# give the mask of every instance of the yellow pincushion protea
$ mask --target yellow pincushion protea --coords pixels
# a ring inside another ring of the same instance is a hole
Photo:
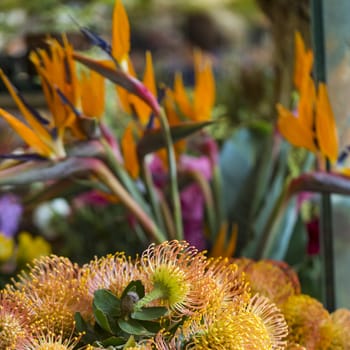
[[[22,271],[12,285],[7,286],[8,292],[16,292],[21,294],[21,298],[30,311],[31,317],[31,322],[36,328],[40,327],[43,333],[48,329],[59,334],[70,334],[74,328],[74,313],[82,310],[80,291],[78,287],[78,266],[74,264],[67,258],[59,257],[53,255],[34,260],[33,265],[28,272]]]
[[[319,301],[307,295],[302,294],[290,296],[286,302],[281,308],[287,322],[289,330],[288,341],[291,343],[297,343],[311,350],[314,349],[328,349],[331,343],[333,336],[333,332],[331,328],[331,319],[328,312]]]
[[[141,307],[154,300],[158,300],[172,311],[171,316],[173,318],[189,315],[204,309],[208,301],[205,295],[204,280],[197,277],[203,275],[206,267],[206,263],[204,253],[200,253],[197,249],[187,243],[188,242],[174,240],[157,245],[152,244],[143,253],[141,257],[140,262],[142,272],[141,279],[145,287],[146,295],[144,299],[140,301],[138,307]]]
[[[236,311],[240,310],[250,299],[250,287],[246,279],[244,274],[239,271],[237,265],[230,262],[229,258],[211,258],[207,260],[207,265],[205,273],[202,278],[205,282],[208,301],[207,307],[204,311],[206,314],[225,309],[228,305]]]
[[[185,322],[183,329],[183,335],[188,341],[186,349],[199,349],[203,350],[212,349],[229,349],[233,350],[254,349],[258,350],[285,349],[286,345],[287,325],[282,314],[277,307],[266,298],[261,296],[255,295],[250,302],[237,313],[231,312],[234,308],[227,308],[219,313],[211,316],[204,315],[202,320],[196,319]]]

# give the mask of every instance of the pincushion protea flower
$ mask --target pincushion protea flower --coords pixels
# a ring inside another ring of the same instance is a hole
[[[287,329],[287,325],[282,314],[276,306],[266,298],[261,296],[255,295],[241,310],[236,313],[231,311],[234,307],[232,309],[228,307],[215,315],[204,315],[203,319],[198,319],[186,321],[183,327],[183,335],[188,342],[186,349],[230,349],[234,350],[249,349],[263,350],[272,349],[284,349],[287,343],[285,339],[288,333]]]
[[[79,342],[81,338],[81,333],[77,336],[73,336],[73,332],[69,337],[63,337],[61,333],[57,335],[55,332],[45,332],[45,333],[37,335],[30,343],[25,349],[28,350],[71,350],[75,349]]]
[[[133,262],[130,257],[126,257],[124,253],[117,253],[113,255],[111,254],[104,257],[96,258],[89,263],[83,266],[79,274],[79,278],[81,293],[88,312],[82,315],[88,317],[91,310],[91,308],[94,292],[99,289],[107,289],[113,292],[118,297],[120,297],[125,288],[131,281],[140,279],[140,270],[137,262]]]
[[[157,245],[152,244],[143,253],[140,259],[142,274],[141,279],[145,286],[146,296],[138,302],[138,308],[154,300],[158,299],[172,310],[172,317],[190,315],[204,308],[207,302],[206,294],[203,283],[205,281],[197,277],[203,275],[206,266],[205,257],[203,253],[198,252],[198,250],[186,242],[174,240]]]
[[[300,294],[300,287],[296,273],[289,268],[282,269],[282,265],[279,265],[273,261],[267,260],[262,260],[254,263],[252,260],[248,265],[243,268],[249,282],[252,290],[252,294],[258,293],[267,297],[278,305],[283,304],[291,295]]]
[[[28,272],[24,271],[14,280],[12,285],[7,285],[7,289],[9,293],[17,293],[21,296],[21,300],[30,311],[31,324],[35,324],[35,327],[41,327],[43,332],[46,328],[52,331],[65,334],[70,334],[74,328],[74,315],[76,311],[82,311],[80,290],[78,286],[78,266],[74,264],[67,258],[59,257],[52,255],[34,260],[33,265]]]
[[[331,349],[346,349],[344,350],[350,349],[350,311],[347,309],[339,309],[334,312],[331,315],[333,335]]]
[[[236,311],[240,310],[250,299],[250,287],[243,274],[238,269],[237,265],[230,262],[228,258],[212,258],[207,260],[207,266],[203,278],[205,280],[208,302],[208,304],[204,311],[207,314],[218,312],[218,310],[225,310],[228,306]]]
[[[286,302],[281,308],[287,322],[289,330],[288,341],[292,343],[296,343],[306,347],[308,349],[327,349],[330,345],[333,337],[330,329],[331,319],[328,312],[319,301],[307,295],[301,294],[290,296]]]
[[[0,349],[6,349],[10,350],[23,349],[27,345],[31,339],[31,331],[29,326],[30,316],[29,310],[26,307],[25,303],[22,302],[21,293],[10,293],[6,291],[1,291],[0,296]]]

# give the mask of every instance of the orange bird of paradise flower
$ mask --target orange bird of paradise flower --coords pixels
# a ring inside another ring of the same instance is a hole
[[[294,80],[295,86],[299,94],[299,99],[297,109],[295,114],[280,104],[277,104],[278,118],[277,126],[281,134],[293,145],[299,147],[303,147],[314,153],[319,153],[326,157],[333,163],[337,160],[338,154],[338,138],[335,120],[328,94],[326,85],[319,82],[317,90],[311,75],[313,60],[313,56],[312,51],[306,48],[300,33],[296,33],[295,44],[295,63]]]

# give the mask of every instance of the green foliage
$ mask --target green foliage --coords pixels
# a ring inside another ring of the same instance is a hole
[[[95,291],[93,301],[93,314],[96,322],[93,327],[81,317],[80,313],[76,313],[75,317],[77,330],[85,333],[83,340],[86,344],[94,342],[97,345],[106,347],[111,345],[113,348],[125,348],[138,339],[143,336],[153,336],[161,329],[160,322],[161,318],[167,314],[167,308],[163,307],[146,306],[136,309],[135,304],[145,295],[144,288],[141,281],[137,280],[129,283],[119,298],[109,290],[103,289]]]

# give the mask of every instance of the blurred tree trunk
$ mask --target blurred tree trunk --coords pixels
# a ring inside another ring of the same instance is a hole
[[[310,46],[310,0],[256,0],[260,7],[269,19],[271,23],[271,31],[275,46],[274,59],[276,77],[275,88],[275,99],[274,103],[280,102],[287,107],[290,103],[293,86],[294,56],[294,35],[295,31],[300,31],[308,47]]]

